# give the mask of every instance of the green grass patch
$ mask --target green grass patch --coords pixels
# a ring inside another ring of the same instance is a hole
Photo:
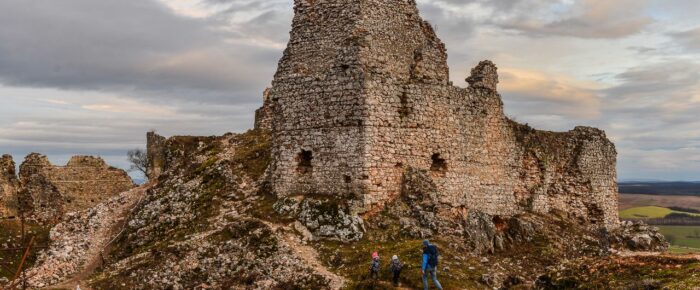
[[[660,233],[662,233],[671,244],[675,246],[694,248],[700,249],[700,226],[667,226],[658,226]]]
[[[333,271],[346,277],[351,281],[346,289],[391,289],[391,274],[388,268],[392,255],[397,255],[405,265],[401,275],[401,283],[403,287],[414,289],[422,288],[421,262],[422,258],[422,240],[416,239],[409,239],[381,242],[368,237],[359,242],[351,244],[327,241],[319,243],[317,247]],[[477,282],[485,271],[479,261],[471,257],[465,259],[463,254],[446,247],[443,243],[437,241],[441,254],[438,278],[445,289],[474,289],[480,286]],[[375,250],[380,254],[382,270],[376,283],[368,278],[371,255]],[[449,270],[443,271],[446,266]]]
[[[620,211],[620,218],[625,219],[642,219],[659,218],[663,218],[672,213],[679,213],[688,215],[693,216],[700,216],[700,214],[689,213],[687,212],[675,211],[668,208],[656,206],[644,206],[642,207],[636,207]]]
[[[0,222],[0,249],[15,248],[24,248],[28,244],[30,237],[35,236],[34,246],[46,246],[49,242],[49,236],[50,226],[43,226],[31,224],[25,224],[25,240],[21,241],[21,226],[19,220],[6,220]],[[3,265],[0,269],[0,277],[12,279],[15,274],[24,251],[22,250],[14,251],[0,251],[0,261]],[[30,251],[30,253],[24,265],[25,270],[35,263],[39,250],[35,248]]]
[[[670,246],[668,250],[669,253],[678,254],[693,254],[700,253],[700,248],[695,248],[676,246]]]
[[[259,179],[263,174],[272,160],[271,153],[271,138],[270,133],[262,130],[250,130],[245,133],[235,136],[233,141],[237,145],[235,153],[232,161],[236,168],[248,175],[255,180]]]

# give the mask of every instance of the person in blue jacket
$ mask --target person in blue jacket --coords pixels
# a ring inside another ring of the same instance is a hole
[[[439,253],[437,247],[429,242],[427,239],[423,241],[422,271],[422,279],[424,287],[424,290],[429,290],[428,281],[428,275],[431,276],[436,288],[440,290],[444,290],[443,289],[437,278],[437,273],[438,259]]]

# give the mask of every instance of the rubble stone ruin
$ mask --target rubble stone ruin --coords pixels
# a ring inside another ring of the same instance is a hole
[[[19,188],[19,181],[16,174],[16,166],[11,155],[3,155],[0,159],[0,217],[15,216],[17,207],[17,195]]]
[[[616,149],[602,130],[582,126],[563,133],[539,131],[508,119],[503,113],[503,103],[497,89],[498,79],[497,68],[490,60],[479,63],[466,80],[468,87],[455,86],[450,82],[446,49],[431,25],[421,19],[414,0],[375,0],[357,1],[295,0],[295,14],[290,39],[262,108],[256,113],[256,127],[269,130],[273,133],[273,163],[269,173],[272,189],[280,196],[329,195],[357,200],[357,213],[369,213],[400,195],[402,178],[408,168],[426,170],[439,190],[439,201],[456,209],[477,210],[493,215],[512,216],[523,212],[560,213],[590,225],[612,228],[618,225],[616,174]]]
[[[15,165],[11,156],[6,155],[1,159],[2,171],[0,178],[0,207],[4,217],[16,216],[21,209],[27,217],[43,222],[50,222],[57,221],[66,212],[77,211],[92,207],[110,197],[134,187],[134,183],[125,171],[109,166],[100,157],[82,156],[73,156],[66,166],[55,166],[51,164],[46,156],[36,153],[29,154],[20,166],[19,175],[15,174]]]

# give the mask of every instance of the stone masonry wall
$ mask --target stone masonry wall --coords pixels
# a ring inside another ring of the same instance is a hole
[[[27,215],[43,222],[52,222],[57,220],[66,212],[79,211],[93,206],[115,195],[134,187],[132,180],[125,171],[109,166],[100,157],[80,156],[73,156],[66,166],[55,166],[50,163],[47,157],[33,152],[25,158],[24,162],[20,165],[18,194],[21,201],[20,207]]]
[[[11,155],[3,155],[0,159],[0,217],[11,217],[17,215],[17,196],[19,189],[19,181],[17,178],[15,164]]]
[[[147,171],[146,175],[149,180],[153,180],[160,176],[163,171],[165,165],[164,152],[164,143],[166,142],[166,138],[159,135],[154,132],[147,132],[147,154],[148,164]]]
[[[180,160],[192,158],[193,154],[204,147],[211,146],[216,141],[217,137],[195,136],[174,136],[167,138],[159,135],[154,132],[149,132],[147,135],[147,143],[148,165],[147,170],[149,180],[156,180],[167,171],[173,167]]]
[[[273,114],[271,106],[270,89],[266,89],[263,94],[263,106],[257,110],[256,109],[255,116],[254,129],[259,130],[263,130],[270,131],[272,128],[272,118]]]
[[[350,197],[360,201],[359,212],[371,212],[400,194],[402,177],[407,168],[430,169],[432,179],[440,191],[440,201],[455,208],[473,209],[496,215],[512,216],[525,211],[566,214],[584,223],[613,227],[617,225],[616,153],[614,146],[599,129],[580,127],[565,133],[541,132],[510,121],[504,116],[502,99],[497,91],[498,78],[496,65],[487,60],[473,69],[466,88],[454,87],[449,80],[446,49],[430,25],[421,19],[414,0],[375,0],[353,1],[295,0],[295,12],[289,44],[281,60],[270,91],[270,100],[262,110],[272,111],[273,153],[274,160],[270,176],[274,191],[280,196],[322,194]]]

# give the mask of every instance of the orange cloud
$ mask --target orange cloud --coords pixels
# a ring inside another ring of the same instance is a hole
[[[551,74],[543,72],[510,68],[500,69],[500,90],[503,94],[505,98],[514,99],[520,102],[533,102],[544,103],[543,110],[549,110],[554,112],[541,112],[550,114],[558,112],[560,116],[561,114],[579,118],[592,119],[600,116],[601,104],[601,99],[597,92],[601,87],[600,85],[592,82],[577,80],[568,76]]]

